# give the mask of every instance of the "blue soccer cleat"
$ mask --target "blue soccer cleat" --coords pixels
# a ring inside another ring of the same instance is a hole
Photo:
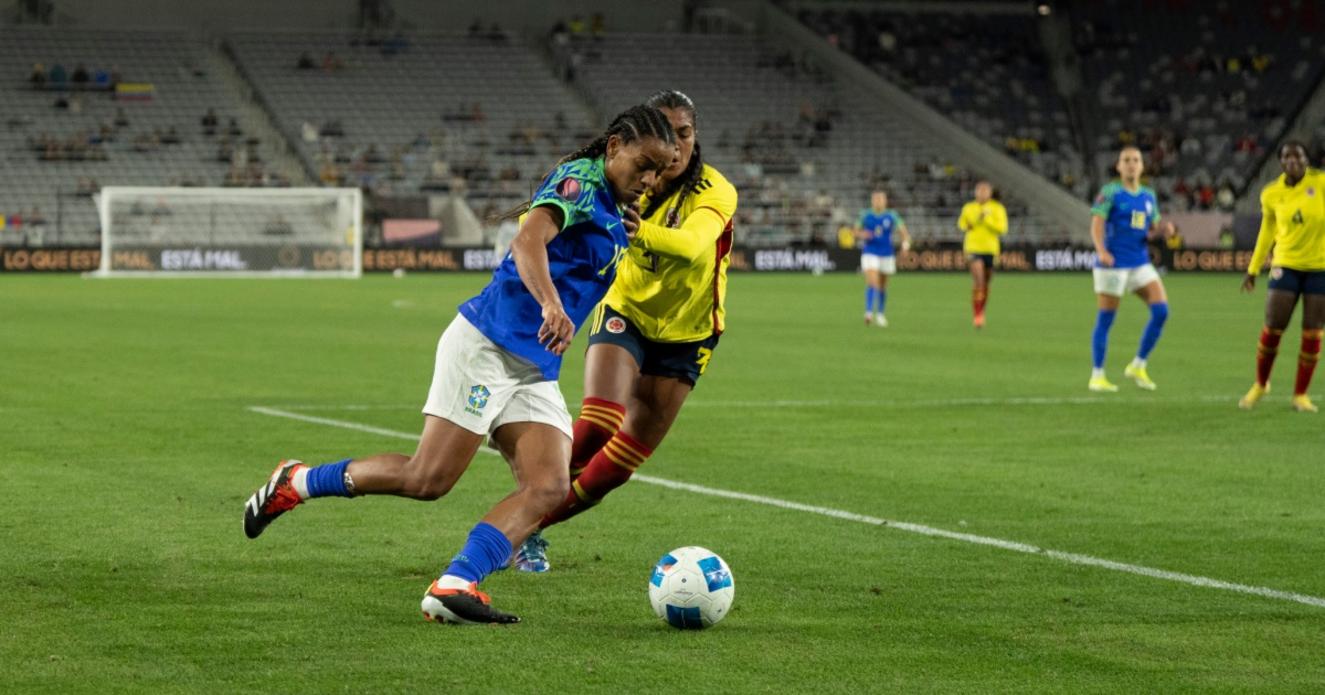
[[[524,542],[514,554],[512,564],[517,571],[532,573],[543,573],[550,570],[550,564],[547,558],[546,550],[549,544],[541,535],[540,531],[535,531]]]

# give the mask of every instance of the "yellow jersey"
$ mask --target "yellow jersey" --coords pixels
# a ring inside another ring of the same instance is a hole
[[[1000,236],[1008,232],[1008,219],[1006,209],[999,201],[992,199],[982,204],[977,201],[970,201],[963,206],[958,221],[959,228],[966,233],[964,241],[964,254],[987,254],[998,255],[1000,251]]]
[[[1325,172],[1309,168],[1303,177],[1295,186],[1288,186],[1283,175],[1263,189],[1260,196],[1262,221],[1254,253],[1248,269],[1250,275],[1260,271],[1273,245],[1274,255],[1271,265],[1305,271],[1325,271]]]
[[[699,181],[688,191],[683,189],[673,194],[642,222],[604,302],[631,321],[645,337],[656,342],[675,343],[700,341],[721,333],[725,326],[726,275],[733,238],[733,218],[737,204],[737,192],[724,176],[711,166],[704,164]],[[640,210],[648,210],[650,202],[648,194],[640,199]]]

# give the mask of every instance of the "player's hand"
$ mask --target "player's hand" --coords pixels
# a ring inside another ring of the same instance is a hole
[[[1256,276],[1252,274],[1247,274],[1244,278],[1241,284],[1241,291],[1245,293],[1253,292],[1256,282]]]
[[[1097,253],[1100,264],[1105,267],[1113,268],[1115,261],[1114,257],[1109,251],[1099,251]]]
[[[901,246],[902,252],[909,252],[911,249],[911,242],[908,240],[902,242]]]
[[[1167,239],[1172,238],[1176,233],[1176,227],[1171,221],[1161,221],[1158,226],[1161,233]]]
[[[558,301],[543,306],[542,313],[543,322],[537,334],[539,342],[549,351],[558,356],[562,355],[569,346],[574,336],[575,326]]]
[[[632,239],[639,228],[641,221],[640,211],[637,205],[633,204],[626,208],[622,215],[623,223],[625,227],[628,238]]]

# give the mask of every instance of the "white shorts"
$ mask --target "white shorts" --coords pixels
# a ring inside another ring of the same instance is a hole
[[[1096,293],[1119,297],[1125,294],[1132,293],[1159,279],[1159,275],[1152,264],[1147,263],[1133,268],[1094,268],[1094,288]]]
[[[895,256],[883,256],[867,253],[863,253],[861,257],[861,267],[863,271],[877,271],[885,275],[892,275],[896,273],[896,261]]]
[[[438,341],[434,374],[423,413],[445,419],[477,434],[486,435],[507,423],[532,422],[552,425],[572,437],[571,418],[557,382],[547,380],[535,365],[504,350],[481,333],[462,315],[457,315]]]

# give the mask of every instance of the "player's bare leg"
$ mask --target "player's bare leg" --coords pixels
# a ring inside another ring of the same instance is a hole
[[[1169,315],[1166,291],[1161,281],[1155,280],[1138,290],[1136,294],[1148,307],[1151,317],[1145,329],[1136,357],[1124,370],[1124,376],[1131,378],[1138,387],[1147,390],[1154,390],[1158,387],[1149,376],[1147,370],[1147,359],[1159,338],[1163,327]]]
[[[526,422],[506,424],[492,434],[497,448],[509,455],[518,487],[489,511],[471,534],[469,540],[443,576],[431,585],[420,606],[426,618],[439,622],[472,623],[511,623],[520,621],[518,617],[492,608],[488,597],[476,588],[485,574],[480,568],[496,569],[506,557],[485,557],[477,560],[472,557],[491,550],[495,536],[501,552],[508,556],[511,548],[520,545],[538,526],[540,519],[564,499],[569,486],[569,479],[566,463],[570,455],[570,439],[560,429],[541,423]]]
[[[422,500],[435,500],[446,494],[465,471],[483,438],[447,420],[425,415],[424,430],[414,456],[397,453],[386,453],[310,469],[298,461],[282,461],[268,481],[251,496],[245,507],[245,534],[254,539],[275,519],[311,497],[386,494]]]
[[[1251,388],[1239,401],[1239,407],[1243,409],[1252,409],[1270,390],[1269,377],[1277,354],[1280,341],[1291,320],[1298,298],[1296,293],[1271,288],[1267,293],[1265,316],[1265,324],[1258,343],[1256,380]]]

